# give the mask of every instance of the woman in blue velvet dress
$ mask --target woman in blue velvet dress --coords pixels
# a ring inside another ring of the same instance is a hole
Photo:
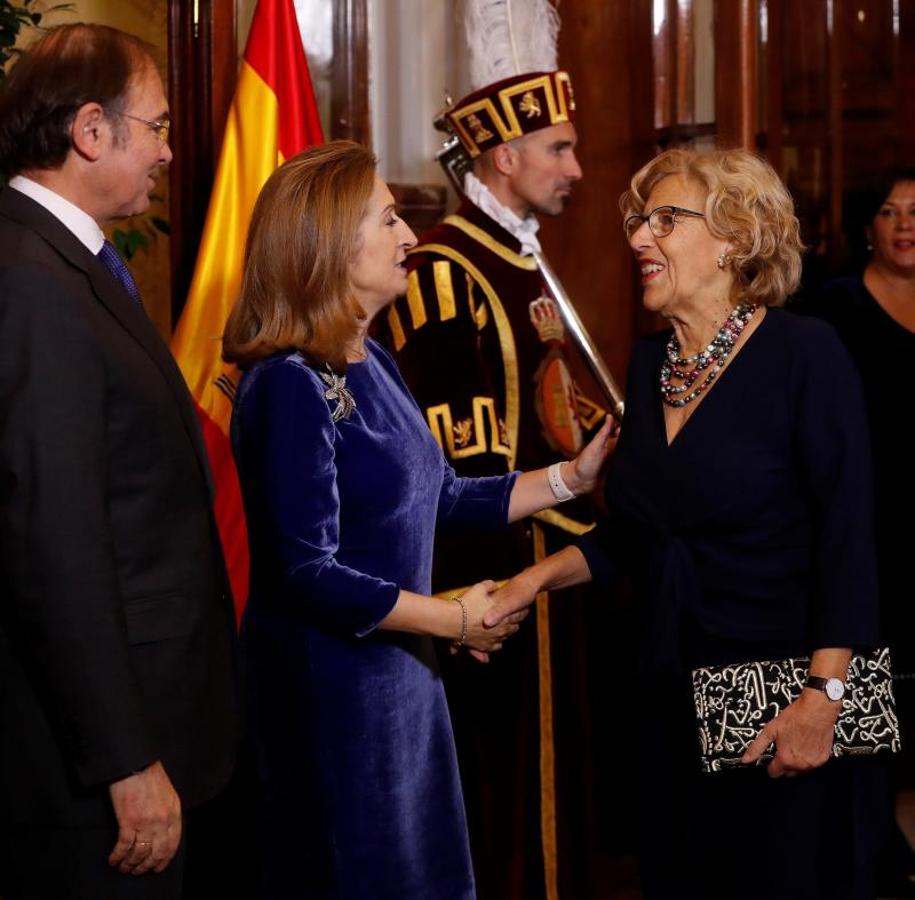
[[[878,637],[869,444],[861,388],[853,364],[830,326],[776,308],[797,285],[800,269],[798,226],[790,196],[767,164],[743,150],[700,153],[678,150],[662,154],[636,174],[624,199],[626,233],[641,273],[646,308],[668,319],[673,329],[635,342],[628,379],[626,414],[607,479],[607,517],[577,544],[518,574],[496,597],[499,607],[485,617],[492,624],[528,605],[538,591],[594,580],[607,584],[627,570],[643,576],[644,631],[640,669],[622,690],[636,691],[644,714],[639,722],[620,722],[621,740],[631,740],[643,807],[642,874],[646,900],[865,900],[873,897],[873,870],[881,821],[883,763],[871,757],[828,761],[841,704],[816,683],[764,727],[745,753],[746,770],[703,775],[689,673],[696,666],[809,656],[810,674],[843,683],[853,649],[877,645]],[[749,767],[773,741],[777,751],[768,769]]]
[[[485,661],[518,626],[518,616],[490,629],[481,624],[494,585],[486,581],[447,601],[429,596],[435,528],[496,528],[592,487],[608,450],[609,430],[606,426],[579,458],[564,467],[483,479],[456,478],[385,350],[365,335],[372,318],[406,289],[405,254],[416,238],[396,214],[391,193],[375,174],[372,155],[354,143],[335,142],[299,155],[278,169],[264,187],[252,216],[241,295],[227,326],[224,355],[245,369],[236,398],[232,437],[245,503],[251,554],[251,590],[243,625],[248,705],[263,800],[265,849],[260,897],[466,900],[475,894],[452,731],[431,638],[446,638]]]

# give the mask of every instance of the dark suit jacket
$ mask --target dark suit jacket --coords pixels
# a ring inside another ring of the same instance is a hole
[[[233,614],[211,510],[211,488],[203,443],[193,405],[176,364],[143,311],[136,307],[116,280],[58,220],[23,194],[8,188],[0,194],[0,821],[73,824],[111,821],[107,784],[161,759],[186,808],[210,798],[227,782],[233,763],[236,727],[233,682]]]

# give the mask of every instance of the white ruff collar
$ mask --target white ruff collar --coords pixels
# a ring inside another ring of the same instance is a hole
[[[535,216],[530,215],[523,219],[499,202],[495,196],[471,171],[465,175],[464,186],[465,194],[470,201],[518,240],[521,244],[521,255],[528,255],[542,250],[536,234],[539,228],[539,223]]]

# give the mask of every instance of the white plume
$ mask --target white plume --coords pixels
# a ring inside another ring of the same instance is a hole
[[[465,0],[464,17],[470,60],[471,82],[474,90],[505,78],[531,71],[552,71],[557,69],[557,43],[560,24],[558,12],[549,0]]]

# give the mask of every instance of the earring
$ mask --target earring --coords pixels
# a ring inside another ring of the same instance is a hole
[[[866,250],[870,253],[873,249],[873,245],[872,245],[869,240],[866,244]]]
[[[731,256],[723,252],[718,257],[716,261],[717,267],[721,270],[725,269],[730,264],[732,260]]]

